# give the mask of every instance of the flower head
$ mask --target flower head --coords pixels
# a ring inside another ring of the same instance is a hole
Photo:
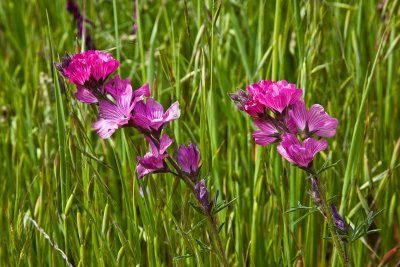
[[[327,138],[335,135],[337,126],[338,124],[338,120],[329,116],[321,105],[317,104],[312,105],[308,111],[303,101],[299,101],[293,105],[291,110],[288,111],[289,117],[289,124],[291,124],[299,131],[306,136],[316,135],[318,136]]]
[[[177,162],[181,169],[186,173],[196,178],[199,172],[200,152],[197,146],[190,143],[188,146],[182,145],[179,148],[175,157],[176,157]]]
[[[147,98],[146,102],[140,100],[135,107],[134,112],[133,121],[136,127],[150,131],[154,131],[158,132],[160,130],[169,122],[178,119],[180,116],[180,112],[179,103],[175,102],[169,107],[165,113],[163,106],[152,98]]]
[[[294,164],[300,167],[307,168],[313,160],[314,156],[321,151],[325,150],[328,144],[326,140],[317,140],[310,138],[305,139],[301,144],[294,134],[286,133],[282,134],[282,142],[278,145],[277,150],[285,159]]]
[[[343,218],[339,213],[335,205],[333,204],[331,204],[332,216],[332,218],[334,221],[336,228],[343,231],[346,230],[346,223]]]
[[[100,111],[99,114],[99,119],[93,124],[93,128],[96,130],[100,137],[104,139],[110,137],[115,131],[128,123],[132,116],[131,114],[137,102],[142,100],[144,97],[149,95],[148,83],[133,92],[129,79],[123,80],[117,75],[104,86],[106,90],[114,99],[116,103],[112,102],[108,99],[101,100],[99,106]],[[96,99],[87,89],[78,89],[78,92],[76,93],[76,97],[83,102]],[[79,92],[84,92],[85,99],[82,93],[80,95]]]
[[[256,144],[264,146],[271,144],[279,140],[280,133],[276,127],[272,122],[268,122],[264,120],[258,119],[256,119],[254,123],[255,125],[259,130],[253,132],[252,135],[255,140]]]
[[[247,89],[253,97],[253,99],[264,105],[274,112],[282,113],[286,108],[294,104],[299,101],[302,94],[302,90],[297,88],[295,84],[290,84],[283,80],[276,82],[269,80],[261,80],[256,84],[252,84],[247,87]]]
[[[112,57],[108,54],[97,50],[90,50],[74,55],[68,65],[68,66],[63,69],[63,72],[68,79],[74,84],[83,86],[90,90],[100,90],[102,86],[111,73],[112,73],[119,67],[119,62]]]
[[[196,184],[195,189],[196,198],[197,198],[204,210],[208,211],[209,207],[209,195],[207,187],[206,187],[204,179],[203,179],[198,183]]]
[[[165,153],[166,149],[172,144],[173,140],[165,133],[161,138],[160,142],[158,147],[151,138],[147,138],[150,144],[151,150],[152,151],[145,154],[144,157],[137,157],[137,163],[136,170],[138,174],[139,179],[143,178],[146,175],[152,173],[167,172],[168,168],[164,161],[164,159],[168,157],[168,153]]]

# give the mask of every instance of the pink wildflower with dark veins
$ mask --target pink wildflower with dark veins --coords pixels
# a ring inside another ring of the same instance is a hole
[[[166,149],[172,144],[173,140],[165,133],[161,138],[160,143],[158,148],[151,138],[146,137],[146,138],[150,144],[151,152],[146,153],[143,157],[137,157],[137,165],[136,170],[138,174],[139,179],[143,178],[146,174],[164,172],[168,171],[168,168],[164,161],[164,159],[168,157],[168,153],[165,153]]]
[[[134,125],[140,128],[151,131],[158,131],[162,129],[168,122],[178,119],[180,116],[180,112],[179,103],[175,102],[169,107],[165,113],[163,106],[152,98],[147,98],[146,102],[142,101],[138,102],[134,109],[133,121]]]
[[[89,103],[97,103],[100,97],[104,95],[104,91],[103,86],[108,77],[119,67],[119,62],[108,54],[100,51],[94,51],[90,50],[73,56],[66,67],[65,66],[62,70],[63,75],[67,77],[72,83],[77,84],[78,90],[88,90],[83,92],[78,92],[78,97],[81,95],[87,95],[89,91],[92,96],[96,98],[97,102],[93,102],[93,98]],[[82,97],[77,99],[81,101]]]
[[[195,179],[199,173],[200,153],[199,149],[198,149],[197,145],[191,144],[191,142],[188,146],[184,145],[180,146],[175,157],[178,164],[181,169]]]
[[[257,100],[259,103],[264,105],[270,109],[274,112],[282,113],[285,109],[299,101],[302,95],[302,90],[297,88],[295,84],[289,84],[287,81],[283,80],[276,82],[269,80],[261,80],[256,84],[252,84],[247,87],[247,89],[253,97],[253,100]]]
[[[278,130],[275,125],[271,122],[268,122],[264,120],[258,119],[256,119],[254,123],[255,125],[259,130],[253,132],[252,135],[255,140],[255,143],[259,145],[265,146],[273,143],[279,140],[280,136],[280,134]]]
[[[123,80],[117,75],[105,85],[105,89],[115,100],[115,104],[108,99],[101,100],[99,106],[100,111],[99,114],[99,119],[93,125],[93,127],[97,132],[101,138],[105,139],[111,136],[117,129],[122,127],[128,123],[132,116],[132,112],[137,102],[143,100],[144,96],[149,96],[149,91],[148,84],[143,85],[142,87],[134,91],[132,89],[129,79]]]
[[[308,111],[303,101],[299,101],[293,105],[291,111],[290,109],[288,113],[289,117],[289,124],[293,124],[294,128],[296,128],[304,136],[308,137],[312,135],[316,135],[322,137],[328,138],[334,136],[336,133],[336,129],[339,121],[335,118],[333,118],[326,113],[321,105],[317,104],[312,105]]]
[[[294,134],[284,133],[281,138],[282,142],[277,146],[277,150],[281,155],[283,157],[291,163],[298,166],[303,168],[307,168],[313,160],[316,154],[326,149],[328,145],[327,140],[318,140],[310,138],[305,139],[301,144]]]

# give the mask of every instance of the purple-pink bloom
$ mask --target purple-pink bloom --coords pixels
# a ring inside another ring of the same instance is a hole
[[[140,128],[152,131],[157,131],[161,129],[165,125],[169,122],[178,119],[180,116],[180,112],[179,103],[175,102],[169,107],[165,113],[163,106],[152,98],[147,98],[146,102],[142,101],[138,102],[134,109],[133,121],[135,125]]]
[[[234,101],[235,104],[238,109],[247,112],[250,116],[254,117],[258,117],[258,114],[263,114],[264,112],[264,105],[261,104],[257,101],[253,100],[252,96],[249,92],[239,89],[238,88],[237,93],[229,93],[230,98]]]
[[[264,146],[271,144],[279,140],[280,133],[279,132],[275,125],[270,122],[260,119],[256,119],[254,123],[255,125],[259,130],[253,132],[252,135],[255,140],[256,144]]]
[[[119,66],[119,62],[112,57],[108,54],[97,50],[90,50],[74,55],[68,65],[63,71],[66,77],[68,77],[71,82],[77,85],[81,85],[85,87],[90,90],[101,90],[100,86],[101,87],[110,74],[114,72]]]
[[[195,187],[195,191],[196,197],[205,211],[208,211],[209,207],[209,195],[207,187],[206,187],[204,179],[203,179],[198,183],[197,183]]]
[[[139,179],[143,178],[146,174],[164,172],[168,170],[168,166],[164,163],[164,159],[168,157],[168,153],[165,153],[166,149],[172,144],[173,140],[165,133],[161,138],[160,142],[158,147],[151,138],[145,138],[150,142],[151,151],[145,154],[144,157],[137,157],[137,165],[136,170],[138,174]]]
[[[297,88],[295,84],[289,84],[287,81],[283,80],[276,82],[269,80],[261,80],[256,84],[252,84],[247,87],[247,89],[253,97],[253,100],[256,100],[270,109],[274,112],[282,113],[286,108],[300,100],[300,98],[302,95],[302,90]]]
[[[148,83],[137,90],[133,91],[129,79],[123,80],[117,75],[104,86],[106,90],[115,100],[115,104],[108,99],[101,100],[99,106],[100,111],[99,114],[99,119],[92,126],[97,132],[101,138],[105,139],[111,136],[115,131],[128,123],[132,116],[131,113],[137,102],[142,100],[144,97],[149,95]],[[85,89],[80,90],[85,90],[89,94],[91,92]],[[79,99],[84,103],[83,99]]]
[[[294,134],[286,133],[281,136],[282,141],[277,147],[277,151],[287,160],[293,164],[297,165],[301,167],[307,168],[313,160],[314,156],[321,151],[325,150],[327,148],[328,144],[326,140],[318,140],[310,138],[305,139],[301,144]]]
[[[198,174],[199,170],[200,155],[200,152],[197,146],[198,145],[191,144],[191,142],[188,146],[182,145],[179,148],[175,157],[180,168],[186,173],[194,177],[195,179]]]
[[[303,101],[299,101],[293,105],[291,110],[289,110],[289,124],[292,123],[300,132],[305,134],[305,136],[310,136],[314,134],[318,136],[327,138],[331,137],[335,135],[338,122],[337,118],[333,118],[326,113],[321,105],[317,104],[312,105],[308,111]]]

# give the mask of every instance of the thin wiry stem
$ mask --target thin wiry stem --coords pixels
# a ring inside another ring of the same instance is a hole
[[[204,213],[209,221],[212,235],[216,243],[217,254],[219,257],[224,267],[230,266],[229,265],[228,260],[226,257],[223,247],[221,239],[219,235],[219,229],[217,221],[214,215],[208,210],[207,209]],[[172,157],[168,156],[167,159],[168,161],[171,165],[176,171],[176,172],[179,176],[185,183],[190,189],[192,193],[196,196],[195,185],[193,181],[181,170],[179,166]],[[199,203],[201,207],[203,205],[199,202],[201,201],[196,198]]]
[[[335,223],[332,217],[332,212],[330,207],[328,204],[326,197],[326,193],[324,189],[320,184],[319,178],[316,172],[312,169],[305,169],[312,177],[315,181],[315,184],[319,193],[320,199],[320,203],[322,206],[325,219],[328,225],[328,227],[332,237],[333,243],[339,254],[341,262],[343,266],[348,266],[348,261],[344,248],[341,244],[340,240],[335,229]]]
[[[37,222],[28,215],[26,215],[25,219],[28,219],[39,232],[50,244],[52,248],[59,252],[59,253],[69,267],[73,267],[73,266],[68,259],[67,255],[63,252],[55,242],[51,240],[50,236],[39,226]]]

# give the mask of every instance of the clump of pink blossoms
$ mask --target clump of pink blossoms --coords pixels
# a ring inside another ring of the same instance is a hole
[[[316,155],[328,147],[328,143],[325,138],[333,137],[336,133],[336,129],[339,121],[327,114],[322,106],[318,104],[314,104],[308,110],[302,98],[302,90],[297,88],[295,84],[290,84],[284,80],[276,82],[261,80],[256,84],[252,84],[248,86],[246,91],[240,89],[235,93],[229,94],[231,98],[239,109],[245,112],[254,119],[254,124],[257,129],[252,134],[256,144],[263,146],[270,145],[274,143],[278,143],[277,150],[280,155],[292,164],[304,170],[311,175],[311,185],[312,191],[309,193],[329,224],[331,232],[336,248],[344,252],[345,246],[340,244],[336,231],[346,231],[347,227],[346,223],[337,210],[335,205],[328,205],[325,194],[319,185],[319,177],[313,166],[313,162]],[[345,254],[341,253],[344,262]]]
[[[123,127],[133,127],[143,134],[150,146],[150,151],[143,156],[138,156],[136,170],[140,179],[149,174],[170,172],[181,178],[190,186],[204,211],[209,212],[208,199],[208,191],[204,180],[200,180],[199,174],[200,162],[200,152],[196,145],[190,144],[186,146],[182,144],[175,154],[174,159],[166,151],[174,141],[164,131],[170,122],[176,120],[180,117],[180,108],[178,102],[174,102],[169,108],[164,111],[164,107],[150,96],[150,89],[147,83],[138,89],[133,90],[129,79],[122,79],[117,75],[113,75],[120,65],[110,54],[95,50],[90,50],[72,56],[66,55],[56,66],[57,70],[72,83],[76,85],[77,90],[75,96],[78,101],[87,104],[98,105],[99,112],[97,121],[92,124],[92,128],[104,139],[109,138],[114,132]]]
[[[254,119],[254,123],[258,130],[254,131],[252,135],[255,140],[256,144],[264,146],[279,142],[277,149],[278,153],[291,163],[301,168],[307,168],[311,167],[314,157],[320,152],[326,149],[328,145],[327,141],[321,138],[328,138],[335,135],[338,121],[327,114],[322,106],[317,104],[311,106],[308,111],[305,104],[301,98],[302,94],[302,90],[297,88],[295,84],[290,84],[284,80],[276,82],[261,80],[256,84],[252,84],[247,87],[247,91],[239,90],[235,93],[229,95],[239,109],[246,112]]]

